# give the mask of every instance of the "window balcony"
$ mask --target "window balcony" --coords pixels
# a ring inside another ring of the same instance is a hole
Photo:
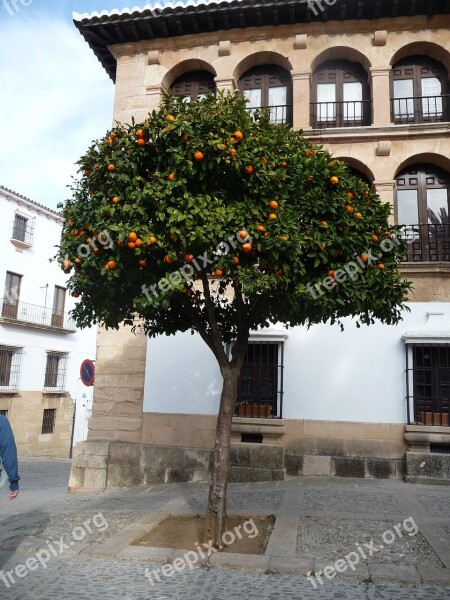
[[[445,122],[449,120],[450,95],[441,95],[437,96],[419,96],[391,99],[391,110],[392,120],[394,124],[405,124],[434,123]]]
[[[72,333],[76,331],[75,323],[68,313],[64,313],[56,311],[51,308],[40,306],[4,298],[0,300],[0,323],[7,323],[16,325],[61,332],[62,333]]]
[[[402,237],[407,242],[407,252],[404,261],[408,263],[421,262],[450,262],[450,223],[442,223],[438,224],[428,224],[402,225],[403,231]]]
[[[356,100],[354,101],[328,102],[314,102],[310,104],[310,109],[311,125],[313,129],[349,127],[371,126],[372,100]]]
[[[13,224],[11,242],[16,248],[17,250],[21,251],[32,246],[34,233],[34,220],[18,213],[17,212]]]
[[[286,124],[292,127],[293,122],[292,113],[292,104],[285,104],[281,105],[268,106],[252,107],[247,107],[247,110],[251,113],[257,111],[259,112],[267,110],[269,111],[270,118],[270,122],[274,124],[278,124],[282,125]]]

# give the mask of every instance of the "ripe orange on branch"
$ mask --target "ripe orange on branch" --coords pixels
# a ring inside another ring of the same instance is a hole
[[[116,204],[119,202],[119,198],[116,196],[115,195],[112,199],[112,201],[115,205]]]
[[[113,260],[111,260],[106,264],[105,269],[108,270],[115,270],[117,266],[116,262]]]
[[[243,252],[246,253],[250,253],[252,250],[252,245],[249,243],[244,243],[242,247]]]
[[[134,242],[135,242],[138,237],[137,233],[135,232],[130,232],[128,235],[128,240]]]
[[[168,180],[170,181],[174,181],[175,179],[175,175],[172,173],[170,173],[167,177]]]
[[[114,164],[108,164],[107,168],[108,172],[112,172],[116,171],[116,168]]]
[[[233,136],[235,140],[239,142],[243,140],[243,133],[240,131],[238,130],[234,132]]]
[[[330,184],[334,186],[338,184],[339,182],[339,178],[335,176],[331,176],[330,179]]]
[[[246,231],[245,230],[241,230],[238,235],[241,239],[245,239],[247,236],[248,235]]]
[[[274,210],[276,210],[277,209],[279,205],[277,201],[273,200],[269,202],[269,207]]]
[[[141,147],[145,146],[146,142],[145,143],[145,139],[141,138],[138,138],[137,140],[137,144],[140,148]]]
[[[200,162],[204,160],[204,155],[201,151],[197,150],[194,153],[194,160],[198,162]]]
[[[268,215],[268,219],[270,220],[274,220],[277,219],[277,215],[275,213],[271,213]]]
[[[221,269],[217,268],[214,271],[214,275],[217,277],[221,277],[223,273],[223,271]]]
[[[166,120],[171,123],[175,121],[175,117],[173,115],[169,114],[166,116]]]
[[[144,131],[141,129],[139,129],[136,133],[137,138],[144,138]]]
[[[249,175],[253,173],[254,172],[254,168],[253,165],[248,165],[244,167],[244,173],[247,175]]]
[[[174,262],[172,258],[168,255],[166,255],[164,259],[164,261],[168,264],[172,264]]]

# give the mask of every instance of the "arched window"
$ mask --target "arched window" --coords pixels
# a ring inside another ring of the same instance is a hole
[[[396,177],[396,207],[397,223],[404,226],[404,234],[408,244],[408,261],[446,261],[450,260],[449,202],[450,178],[447,172],[433,165],[427,164],[409,166]]]
[[[438,122],[448,120],[449,96],[448,73],[444,66],[433,59],[423,56],[413,56],[402,59],[393,66],[391,77],[392,111],[392,117],[395,124],[408,123]]]
[[[344,60],[331,60],[323,63],[315,70],[313,77],[313,101],[311,105],[311,122],[313,128],[336,127],[344,127],[370,125],[371,121],[371,104],[367,73],[360,64]]]
[[[194,100],[200,100],[208,93],[215,94],[216,87],[213,75],[206,71],[192,71],[183,74],[174,81],[170,87],[169,92],[176,96],[183,96],[187,102]]]
[[[373,183],[364,173],[357,169],[351,166],[347,165],[347,168],[350,173],[365,183],[370,187],[372,187]]]
[[[275,65],[262,65],[252,68],[243,74],[238,83],[239,90],[247,98],[248,102],[247,107],[251,109],[270,108],[270,115],[272,123],[283,124],[287,123],[292,126],[292,83],[290,73],[282,67]]]

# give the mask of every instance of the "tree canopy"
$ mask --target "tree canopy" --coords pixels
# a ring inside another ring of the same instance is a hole
[[[390,206],[385,204],[341,163],[320,147],[310,144],[300,132],[270,122],[270,113],[249,110],[243,97],[221,93],[193,103],[166,95],[159,109],[151,113],[144,123],[118,124],[100,140],[95,141],[79,161],[80,175],[72,185],[73,197],[64,204],[64,232],[58,256],[66,273],[71,273],[69,286],[74,296],[82,296],[73,313],[80,328],[98,322],[110,327],[133,322],[135,315],[141,317],[149,335],[190,330],[199,332],[214,351],[213,334],[219,334],[222,343],[235,340],[240,330],[258,329],[276,321],[291,325],[319,323],[354,315],[360,323],[370,324],[377,318],[388,324],[399,321],[409,284],[401,280],[397,265],[406,252],[398,227],[389,224]]]

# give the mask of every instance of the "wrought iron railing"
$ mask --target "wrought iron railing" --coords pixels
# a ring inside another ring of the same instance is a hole
[[[369,126],[371,122],[372,103],[371,100],[359,100],[355,101],[327,102],[314,102],[310,104],[310,108],[311,126],[316,129],[321,128],[351,127],[362,126]]]
[[[18,241],[31,247],[33,241],[34,231],[34,220],[26,217],[16,213],[13,224],[12,233],[12,240]]]
[[[18,390],[19,386],[20,372],[21,368],[22,350],[21,348],[0,345],[0,390]]]
[[[54,309],[37,305],[26,303],[9,298],[2,298],[0,301],[0,315],[3,319],[7,319],[41,326],[52,327],[61,329],[76,330],[75,323],[68,313],[64,313]]]
[[[440,224],[426,224],[402,225],[402,236],[407,244],[407,251],[403,261],[408,262],[446,262],[450,261],[450,223],[442,223]]]
[[[280,105],[265,107],[247,107],[247,110],[251,113],[265,111],[269,111],[270,117],[270,121],[275,124],[287,124],[291,126],[293,125],[292,112],[292,104],[288,104],[284,105]]]
[[[441,95],[439,96],[419,96],[391,99],[391,106],[392,121],[396,124],[406,124],[449,121],[450,95]]]

